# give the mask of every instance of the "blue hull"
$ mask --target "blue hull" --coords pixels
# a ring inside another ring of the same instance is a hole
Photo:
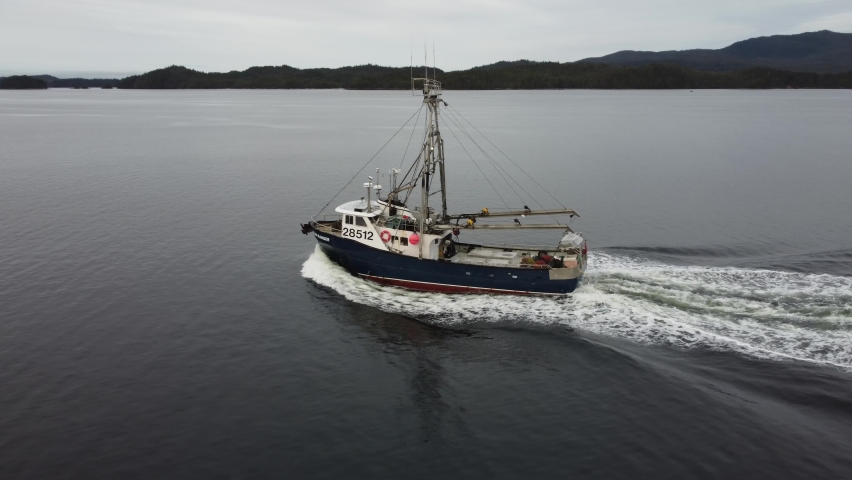
[[[582,277],[562,280],[551,280],[547,269],[525,269],[459,264],[438,260],[424,260],[374,249],[351,240],[330,235],[315,234],[318,243],[325,254],[352,274],[380,283],[418,290],[460,293],[548,294],[553,295],[570,293],[576,289]]]

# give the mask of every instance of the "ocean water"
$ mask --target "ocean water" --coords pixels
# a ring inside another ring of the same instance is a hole
[[[841,91],[628,91],[444,92],[450,106],[441,118],[447,154],[449,203],[453,211],[564,204],[581,213],[571,224],[591,242],[590,266],[581,289],[564,298],[441,295],[412,292],[365,283],[329,261],[297,227],[331,200],[329,208],[362,195],[361,182],[412,160],[423,128],[419,100],[406,92],[296,91],[53,91],[0,93],[0,478],[433,478],[849,478],[852,474],[852,153],[852,93]],[[504,233],[507,242],[556,243],[558,231]]]

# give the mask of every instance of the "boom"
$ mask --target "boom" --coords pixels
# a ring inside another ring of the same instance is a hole
[[[536,211],[527,209],[523,210],[491,212],[484,208],[481,212],[473,214],[463,214],[447,216],[451,220],[455,220],[471,218],[494,217],[502,217],[528,215],[566,215],[581,217],[576,211],[569,209],[545,210],[538,210]]]

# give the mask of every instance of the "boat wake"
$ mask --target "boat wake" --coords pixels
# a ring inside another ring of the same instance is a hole
[[[302,267],[303,276],[342,295],[349,300],[442,326],[461,326],[476,323],[525,323],[569,326],[581,331],[629,339],[638,343],[669,345],[679,348],[703,347],[732,351],[764,359],[794,359],[852,368],[852,277],[726,267],[675,266],[618,253],[590,252],[590,267],[580,288],[566,298],[543,297],[472,295],[459,296],[411,291],[378,285],[355,278],[327,258],[318,247]]]

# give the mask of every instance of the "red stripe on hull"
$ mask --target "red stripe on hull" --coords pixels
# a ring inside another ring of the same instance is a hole
[[[373,281],[380,284],[395,286],[412,290],[423,291],[429,291],[447,293],[487,294],[532,295],[564,295],[562,294],[496,289],[492,289],[454,285],[412,281],[375,276],[363,274],[358,274],[363,278]]]

